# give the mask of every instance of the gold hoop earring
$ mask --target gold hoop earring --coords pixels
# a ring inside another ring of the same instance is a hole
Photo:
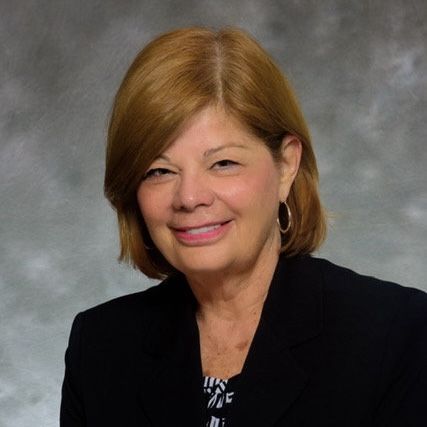
[[[287,213],[287,223],[286,228],[282,228],[282,226],[280,220],[280,206],[279,209],[279,214],[277,218],[277,222],[279,226],[279,229],[281,234],[285,234],[290,230],[292,222],[292,217],[290,209],[286,201],[282,201],[284,202],[280,202],[281,207],[283,205],[284,205],[286,209]]]

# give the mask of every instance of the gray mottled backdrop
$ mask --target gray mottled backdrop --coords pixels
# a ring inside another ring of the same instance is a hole
[[[116,263],[118,250],[115,217],[103,197],[102,188],[106,124],[112,98],[127,67],[140,48],[155,35],[173,28],[197,24],[214,26],[237,25],[249,30],[273,55],[293,81],[311,128],[321,174],[321,190],[326,207],[334,213],[328,240],[319,254],[359,271],[426,290],[427,202],[426,97],[427,63],[427,4],[426,0],[274,1],[187,0],[183,1],[49,1],[0,1],[0,117],[1,195],[0,218],[1,235],[0,312],[0,426],[57,426],[64,353],[72,318],[78,311],[119,295],[143,289],[152,284],[140,274]]]

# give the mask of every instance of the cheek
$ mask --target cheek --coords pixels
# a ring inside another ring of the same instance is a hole
[[[259,165],[256,170],[252,170],[252,173],[248,173],[244,180],[244,183],[252,194],[252,198],[260,199],[267,198],[278,198],[279,180],[279,175],[274,164],[267,163],[263,165]]]
[[[277,174],[268,170],[263,173],[249,173],[237,180],[230,180],[224,187],[222,191],[222,196],[223,200],[227,200],[228,205],[238,210],[247,209],[265,209],[270,205],[274,210],[279,201],[279,182]]]
[[[143,217],[145,222],[148,227],[152,224],[158,222],[162,221],[162,216],[165,212],[164,202],[164,198],[152,192],[147,191],[139,190],[137,194],[137,200],[140,211]]]

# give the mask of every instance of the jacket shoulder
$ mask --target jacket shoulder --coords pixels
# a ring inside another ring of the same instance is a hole
[[[92,334],[110,336],[116,336],[120,335],[127,336],[133,333],[140,333],[151,320],[155,316],[161,315],[162,312],[167,313],[169,309],[179,297],[179,290],[177,285],[173,279],[166,279],[166,280],[143,291],[138,292],[118,297],[85,310],[79,313],[76,317],[77,323],[84,323],[85,334]]]
[[[371,276],[360,274],[348,268],[337,265],[327,260],[319,258],[311,258],[310,262],[321,274],[325,308],[345,317],[357,319],[363,323],[369,322],[373,327],[382,325],[404,330],[426,328],[427,324],[427,293],[419,289],[408,287],[392,282],[382,280]]]
[[[398,303],[403,298],[414,298],[427,303],[427,294],[422,290],[387,281],[371,276],[358,273],[349,268],[337,265],[325,259],[319,258],[310,258],[309,262],[319,270],[321,274],[325,293],[338,293],[343,296],[347,295],[355,300],[371,298],[375,301],[378,297],[383,301],[395,301]]]

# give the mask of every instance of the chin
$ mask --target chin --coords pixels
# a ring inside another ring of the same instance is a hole
[[[192,254],[187,254],[185,255],[170,261],[173,266],[186,275],[199,274],[217,274],[223,271],[228,271],[235,262],[233,258],[224,254],[213,253],[210,251],[204,251],[199,248]]]

